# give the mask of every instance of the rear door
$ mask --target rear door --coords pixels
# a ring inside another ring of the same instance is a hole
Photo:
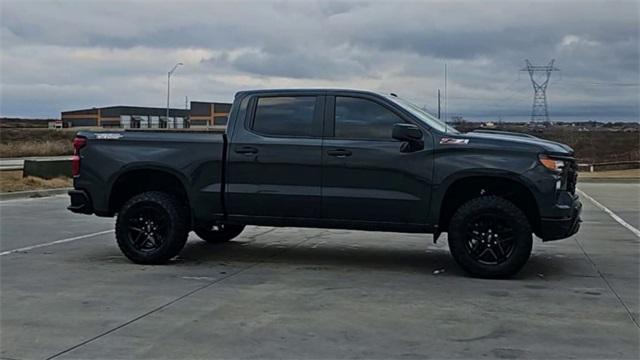
[[[250,98],[245,122],[238,118],[228,155],[227,199],[226,204],[230,215],[237,216],[275,218],[319,218],[321,213],[321,152],[324,98],[322,93],[312,92],[276,93],[258,93]]]
[[[423,130],[425,143],[424,150],[409,153],[399,151],[402,143],[392,138],[392,126],[397,123],[410,122],[403,114],[375,96],[363,94],[355,95],[346,94],[342,96],[327,96],[326,105],[326,122],[322,156],[323,166],[323,194],[322,215],[324,219],[422,224],[426,223],[432,178],[432,142],[430,133]]]

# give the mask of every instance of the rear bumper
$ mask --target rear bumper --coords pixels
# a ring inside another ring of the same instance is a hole
[[[582,204],[576,195],[571,205],[570,216],[561,218],[542,218],[540,225],[540,234],[538,234],[543,241],[547,241],[563,239],[572,236],[579,231],[581,220],[580,216],[582,208]]]
[[[67,209],[75,213],[89,214],[93,214],[93,206],[90,198],[87,193],[83,190],[69,190],[68,194],[70,198],[70,204]]]

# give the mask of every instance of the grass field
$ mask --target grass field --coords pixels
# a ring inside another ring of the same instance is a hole
[[[46,156],[69,155],[73,153],[72,141],[78,129],[72,129],[56,130],[32,128],[5,128],[0,131],[0,157],[6,158],[11,157],[42,156]]]
[[[0,171],[0,192],[10,192],[41,189],[48,189],[70,187],[72,186],[72,179],[64,177],[61,177],[48,180],[35,177],[23,177],[21,169],[16,171]]]
[[[537,137],[566,144],[574,149],[575,155],[579,162],[586,163],[597,163],[621,161],[631,161],[640,160],[640,132],[610,131],[606,129],[590,129],[590,131],[578,131],[578,127],[568,126],[552,126],[544,129],[536,128],[530,128],[526,126],[506,123],[490,130],[500,130],[517,132],[530,134]],[[470,131],[481,128],[479,123],[464,123],[455,127],[462,131]]]

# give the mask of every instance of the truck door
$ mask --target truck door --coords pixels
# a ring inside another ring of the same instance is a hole
[[[301,218],[316,219],[320,217],[321,209],[321,152],[324,98],[320,93],[294,93],[296,94],[261,93],[253,96],[249,101],[246,119],[238,119],[229,148],[226,196],[226,206],[231,217],[264,218],[267,222],[281,218]]]
[[[323,188],[322,215],[324,219],[402,223],[426,224],[432,179],[432,136],[424,130],[425,149],[414,152],[401,152],[401,142],[392,138],[392,128],[395,123],[409,122],[404,115],[373,96],[362,95],[328,96],[326,100],[326,121],[322,155],[323,167]]]

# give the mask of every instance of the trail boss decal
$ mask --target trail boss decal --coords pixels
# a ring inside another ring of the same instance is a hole
[[[124,135],[117,133],[97,133],[96,135],[96,139],[109,140],[113,140],[121,138]]]
[[[439,143],[441,144],[445,144],[460,145],[468,144],[469,140],[470,139],[464,139],[448,138],[444,137],[443,139],[442,137]]]

